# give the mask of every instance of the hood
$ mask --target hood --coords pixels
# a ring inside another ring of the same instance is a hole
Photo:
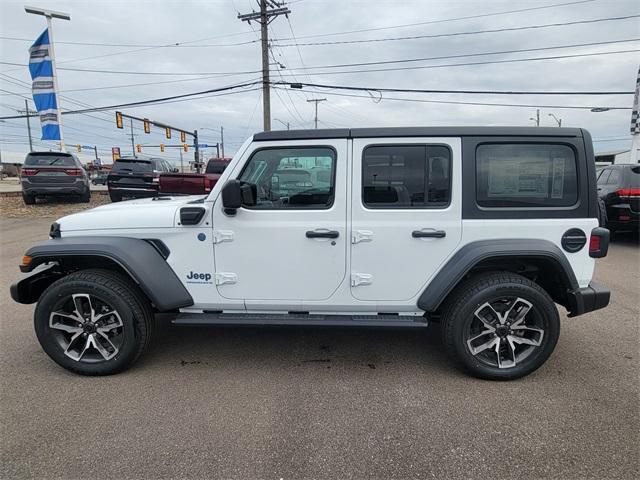
[[[176,211],[183,206],[192,202],[203,199],[202,195],[192,196],[162,197],[139,199],[107,204],[88,210],[60,218],[57,222],[60,226],[61,232],[92,230],[127,229],[138,228],[169,228],[174,226]]]

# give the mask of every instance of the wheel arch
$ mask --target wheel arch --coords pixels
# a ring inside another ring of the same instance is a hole
[[[474,241],[459,249],[440,270],[421,294],[417,303],[418,307],[427,312],[436,312],[460,282],[474,275],[490,271],[507,271],[520,274],[536,282],[550,295],[553,300],[569,309],[573,308],[570,292],[579,288],[574,272],[567,258],[555,244],[547,240],[511,239]]]
[[[194,300],[166,261],[169,251],[160,240],[147,240],[123,237],[103,237],[72,237],[52,239],[38,244],[30,248],[24,255],[31,258],[29,264],[20,266],[22,271],[33,273],[11,286],[11,296],[19,303],[35,303],[44,290],[54,281],[71,272],[88,269],[100,268],[116,271],[131,279],[140,289],[159,311],[168,311],[192,305]]]

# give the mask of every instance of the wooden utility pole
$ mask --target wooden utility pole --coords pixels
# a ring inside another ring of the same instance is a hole
[[[250,24],[251,20],[259,22],[261,26],[262,69],[262,87],[263,109],[263,125],[264,131],[271,131],[270,96],[269,59],[268,29],[268,25],[272,19],[280,15],[288,16],[291,11],[285,6],[284,2],[279,3],[274,0],[259,0],[260,6],[260,11],[247,14],[238,14],[237,18]]]
[[[315,129],[319,128],[318,127],[318,103],[323,101],[327,101],[327,99],[326,98],[322,98],[320,99],[308,99],[307,102],[314,102],[315,104],[315,112],[314,121]]]

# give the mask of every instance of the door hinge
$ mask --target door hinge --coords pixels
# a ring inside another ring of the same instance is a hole
[[[373,237],[373,232],[368,230],[357,230],[352,232],[352,244],[356,244],[362,242],[368,241],[372,241]]]
[[[213,235],[213,243],[216,244],[227,241],[228,242],[233,241],[234,233],[233,231],[227,230],[214,230]]]
[[[353,273],[351,276],[351,286],[354,287],[362,285],[370,285],[373,280],[373,275],[365,273]]]
[[[235,284],[237,281],[237,274],[233,273],[223,272],[216,272],[215,275],[215,284],[217,285],[230,284]]]

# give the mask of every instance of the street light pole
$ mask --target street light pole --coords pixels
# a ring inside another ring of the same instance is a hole
[[[549,113],[548,115],[553,118],[557,123],[559,128],[560,127],[562,126],[562,119],[561,119],[557,117],[553,113]]]

